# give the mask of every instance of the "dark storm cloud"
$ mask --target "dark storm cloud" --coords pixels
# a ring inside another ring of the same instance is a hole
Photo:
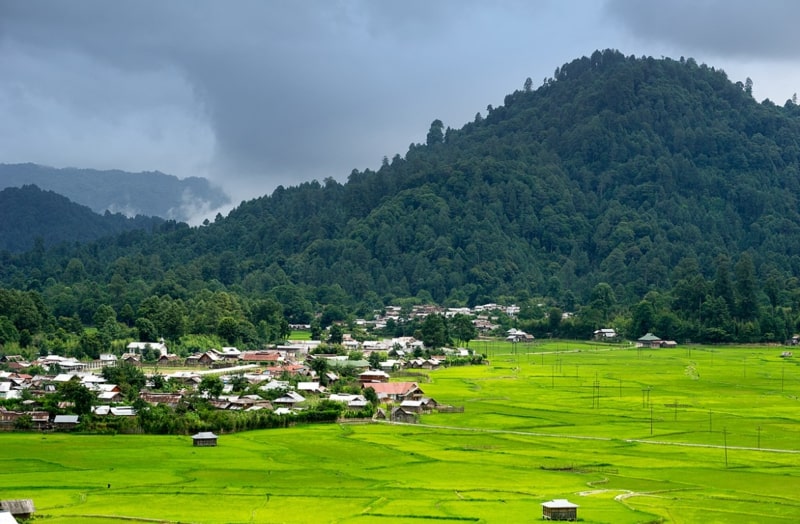
[[[377,167],[384,155],[404,154],[410,142],[423,141],[429,123],[437,117],[458,128],[489,103],[497,104],[505,94],[520,86],[527,71],[537,78],[582,49],[557,56],[546,45],[565,41],[567,34],[558,34],[552,18],[565,10],[556,2],[403,1],[308,1],[304,2],[132,1],[27,2],[21,0],[2,3],[0,21],[0,65],[14,73],[0,83],[0,108],[18,112],[30,134],[11,131],[19,122],[0,125],[0,138],[7,139],[0,149],[0,161],[36,161],[36,135],[52,163],[161,170],[180,175],[204,174],[232,189],[234,183],[260,194],[281,185],[330,176],[343,181],[352,168]],[[536,71],[534,55],[550,52],[543,72]]]
[[[772,60],[797,60],[800,43],[800,33],[797,29],[797,22],[800,18],[800,3],[795,0],[768,0],[760,2],[749,0],[676,0],[668,2],[655,2],[636,0],[608,0],[607,12],[620,21],[636,36],[647,41],[660,41],[678,48],[721,57],[736,57]]]
[[[618,48],[627,54],[684,55],[729,69],[737,64],[715,64],[710,55],[788,57],[798,46],[796,32],[788,27],[800,14],[794,2],[769,2],[751,5],[732,1],[689,2],[522,0],[489,1],[467,0],[311,0],[297,1],[239,0],[227,3],[216,0],[37,0],[0,0],[0,162],[35,162],[58,166],[158,170],[179,176],[203,175],[222,185],[238,199],[271,192],[276,186],[329,177],[344,181],[352,169],[377,168],[383,156],[404,155],[411,142],[423,142],[432,119],[458,129],[490,104],[497,106],[530,75],[536,85],[565,62],[603,48]],[[756,89],[792,75],[761,74],[752,64],[746,73],[754,78]]]

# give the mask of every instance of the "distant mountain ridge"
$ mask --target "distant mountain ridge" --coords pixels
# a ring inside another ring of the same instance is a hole
[[[44,246],[52,246],[65,242],[85,242],[134,230],[151,230],[165,221],[159,218],[139,216],[128,218],[121,214],[112,214],[108,211],[103,215],[96,214],[86,206],[74,203],[65,197],[51,191],[44,191],[34,185],[26,185],[20,188],[7,188],[0,191],[0,251],[20,252],[33,248],[40,238]]]
[[[84,205],[101,214],[107,211],[132,217],[138,215],[153,216],[180,221],[188,221],[202,213],[206,214],[229,203],[231,199],[220,189],[212,186],[207,179],[196,177],[182,179],[156,171],[133,173],[117,170],[103,170],[68,168],[56,168],[27,163],[23,164],[0,164],[0,189],[33,184],[42,189],[53,191],[79,204]]]

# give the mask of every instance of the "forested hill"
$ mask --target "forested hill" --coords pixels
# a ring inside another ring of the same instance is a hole
[[[688,60],[625,57],[617,51],[597,52],[562,66],[538,88],[530,82],[458,130],[433,121],[424,144],[412,144],[405,155],[387,159],[378,171],[352,172],[344,185],[332,179],[276,190],[271,195],[245,202],[227,216],[198,229],[168,223],[157,236],[130,235],[86,249],[53,252],[42,259],[28,255],[4,261],[3,282],[23,283],[32,264],[44,279],[51,276],[57,281],[70,259],[79,258],[92,280],[124,282],[133,288],[129,301],[134,307],[148,292],[185,299],[198,289],[226,289],[245,296],[273,295],[291,316],[327,304],[361,305],[361,312],[404,296],[456,305],[489,301],[544,302],[572,312],[597,302],[629,308],[655,290],[678,317],[708,320],[710,314],[743,321],[755,319],[758,307],[798,306],[800,262],[800,107],[790,100],[781,106],[752,99],[750,82],[733,82],[720,70]],[[608,321],[611,310],[605,306],[595,323]]]
[[[105,236],[112,236],[123,232],[137,229],[150,230],[163,223],[162,219],[140,216],[128,218],[120,214],[112,214],[98,215],[87,207],[73,203],[67,198],[50,191],[43,191],[35,186],[27,185],[20,188],[6,188],[0,192],[0,251],[4,250],[21,252],[32,249],[37,241],[41,241],[43,246],[51,246],[64,242],[87,242]]]
[[[389,159],[378,172],[353,172],[346,183],[309,183],[242,204],[227,219],[197,233],[209,250],[237,261],[219,276],[228,284],[247,274],[249,284],[266,290],[284,273],[289,281],[314,285],[340,284],[346,292],[360,298],[371,289],[380,296],[430,294],[435,301],[482,301],[502,297],[549,296],[560,302],[569,290],[582,302],[598,282],[610,283],[620,301],[636,302],[650,289],[669,289],[682,275],[675,272],[681,260],[694,260],[700,273],[711,279],[717,255],[726,254],[734,264],[743,252],[750,252],[760,273],[790,275],[800,268],[800,106],[755,102],[746,86],[731,82],[722,71],[688,61],[627,58],[611,50],[565,64],[538,89],[522,89],[506,97],[504,104],[456,131],[433,122],[425,145],[412,145],[404,158]],[[196,242],[195,236],[186,236],[187,246]]]
[[[159,172],[132,173],[118,170],[104,170],[65,168],[59,169],[33,164],[0,164],[0,188],[35,185],[45,190],[51,190],[75,202],[89,207],[97,213],[103,214],[107,211],[133,217],[137,215],[152,216],[181,221],[190,221],[202,212],[207,213],[229,203],[229,197],[219,189],[212,186],[207,179],[196,177],[182,179]]]

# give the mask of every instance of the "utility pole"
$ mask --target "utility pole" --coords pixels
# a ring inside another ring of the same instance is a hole
[[[726,469],[728,466],[728,461],[727,440],[727,429],[725,426],[723,429],[724,444],[725,464]]]

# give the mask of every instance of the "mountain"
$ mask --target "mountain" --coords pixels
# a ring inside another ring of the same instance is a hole
[[[0,189],[7,187],[18,187],[31,184],[60,194],[101,214],[107,211],[132,217],[137,215],[154,216],[181,221],[189,221],[201,214],[210,212],[229,203],[229,197],[219,189],[212,186],[205,178],[191,177],[183,179],[157,172],[132,173],[116,170],[101,170],[68,168],[59,169],[33,164],[0,164]]]
[[[685,60],[626,57],[615,51],[604,51],[565,64],[538,89],[521,90],[507,96],[503,104],[455,131],[434,120],[425,145],[412,145],[404,158],[397,156],[376,172],[353,172],[344,185],[329,180],[276,191],[271,195],[241,204],[224,221],[187,238],[207,244],[212,252],[235,254],[237,274],[253,276],[261,265],[276,264],[289,281],[317,286],[338,284],[350,295],[362,297],[370,290],[382,296],[430,295],[435,301],[472,302],[508,297],[548,296],[562,303],[570,292],[583,303],[598,282],[610,283],[619,300],[632,304],[652,289],[667,290],[682,276],[674,272],[682,260],[693,260],[701,274],[710,279],[716,272],[718,254],[735,260],[748,251],[761,274],[793,275],[800,265],[800,108],[789,101],[785,107],[755,101],[744,85],[731,82],[723,71]]]
[[[536,89],[530,82],[458,130],[433,120],[425,144],[412,144],[406,154],[385,160],[379,171],[353,171],[344,185],[332,179],[277,189],[270,195],[244,202],[227,216],[198,228],[167,222],[153,235],[130,233],[86,247],[5,258],[0,265],[0,282],[18,286],[35,270],[40,283],[51,277],[57,283],[70,260],[80,260],[89,280],[105,285],[114,280],[116,292],[108,303],[138,307],[152,295],[180,302],[177,308],[208,307],[216,293],[228,293],[243,301],[274,298],[291,321],[308,321],[316,312],[365,314],[399,300],[464,305],[493,302],[524,304],[521,320],[539,319],[539,304],[575,313],[580,326],[568,334],[582,336],[611,322],[637,336],[655,327],[679,340],[783,339],[800,320],[800,109],[792,100],[782,106],[753,100],[750,83],[732,82],[723,71],[686,59],[633,57],[609,49],[566,63]],[[537,331],[559,332],[560,313]]]
[[[131,219],[119,214],[98,215],[87,207],[72,202],[68,199],[51,191],[43,191],[34,185],[26,185],[20,188],[6,188],[0,192],[0,250],[19,252],[32,249],[37,239],[41,239],[43,246],[48,247],[64,242],[86,242],[132,230],[150,230],[164,222],[162,219],[139,216]]]

